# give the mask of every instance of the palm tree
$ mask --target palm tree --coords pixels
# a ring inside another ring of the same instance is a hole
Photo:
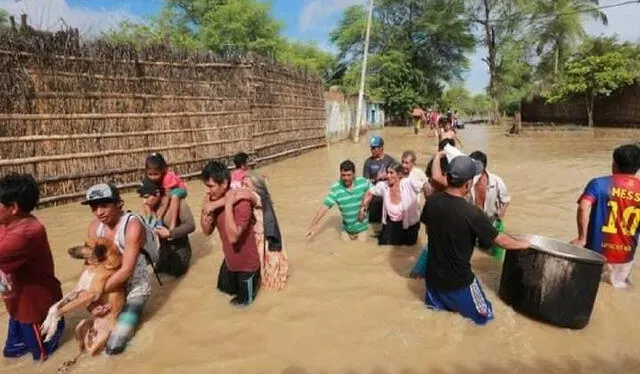
[[[573,45],[577,44],[586,34],[582,22],[585,16],[600,22],[604,25],[608,25],[607,15],[599,7],[599,0],[538,0],[535,6],[535,16],[538,20],[538,41],[536,51],[539,56],[548,55],[545,57],[553,59],[553,77],[556,78],[562,63],[570,52]]]

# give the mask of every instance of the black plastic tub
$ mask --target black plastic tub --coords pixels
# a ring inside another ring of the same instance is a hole
[[[528,240],[532,244],[530,249],[519,251],[507,251],[503,265],[499,293],[500,298],[515,310],[531,318],[564,328],[581,329],[588,325],[592,312],[598,290],[605,258],[597,253],[556,240],[536,235],[518,235],[517,237]]]

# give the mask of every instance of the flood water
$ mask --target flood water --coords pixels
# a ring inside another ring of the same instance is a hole
[[[215,283],[222,255],[216,233],[213,239],[205,238],[198,229],[192,236],[194,255],[190,271],[183,279],[166,281],[160,288],[152,277],[154,294],[143,316],[144,322],[124,354],[117,357],[82,358],[72,371],[78,373],[325,373],[470,373],[640,373],[640,322],[640,289],[617,290],[602,283],[589,326],[578,331],[560,329],[527,319],[506,306],[496,295],[500,272],[499,264],[483,253],[474,254],[473,267],[494,307],[496,319],[485,327],[477,327],[453,313],[428,311],[423,303],[424,282],[406,278],[420,248],[377,247],[376,243],[343,243],[339,237],[340,214],[334,207],[313,239],[304,240],[306,229],[332,183],[338,176],[338,163],[348,157],[356,162],[359,175],[366,155],[368,135],[358,143],[343,142],[262,168],[260,172],[267,175],[291,264],[291,276],[284,291],[262,290],[253,306],[243,311],[230,308],[228,298],[216,292]],[[505,129],[469,126],[460,132],[465,152],[482,149],[489,155],[489,169],[503,177],[513,198],[505,223],[509,232],[539,234],[570,241],[576,235],[575,212],[577,198],[589,178],[609,173],[613,147],[640,138],[640,130],[529,130],[523,137],[505,137]],[[74,204],[45,209],[36,214],[46,225],[54,254],[57,274],[67,293],[77,280],[83,265],[66,254],[66,248],[83,242],[91,215],[89,208]],[[14,360],[0,359],[0,372],[53,373],[60,363],[77,354],[71,331],[82,314],[69,317],[63,345],[45,364],[33,364],[30,357]],[[435,148],[435,141],[422,133],[415,137],[409,129],[390,128],[383,131],[387,153],[399,159],[402,150],[413,149],[418,153],[418,164],[422,169]],[[188,184],[190,205],[198,218],[203,192],[201,182],[193,181]],[[0,309],[0,338],[6,337],[6,311]],[[125,195],[128,209],[137,209],[139,201],[133,194]],[[640,283],[637,271],[631,279]]]

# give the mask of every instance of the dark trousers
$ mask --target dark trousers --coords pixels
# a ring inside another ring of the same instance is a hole
[[[175,277],[179,277],[185,274],[189,267],[192,252],[189,240],[186,236],[183,238],[177,238],[171,241],[165,240],[160,240],[160,251],[159,260],[156,266],[157,273],[164,273],[169,274]]]
[[[232,271],[227,268],[226,261],[223,261],[221,265],[218,280],[217,287],[221,292],[238,297],[239,301],[245,304],[251,304],[257,295],[261,279],[260,274],[260,269],[253,272],[248,272]]]
[[[402,222],[397,222],[391,221],[389,217],[387,217],[387,223],[382,226],[382,230],[378,238],[378,245],[399,245],[412,246],[417,243],[420,226],[419,222],[405,229],[402,226]]]
[[[380,223],[382,220],[383,198],[378,196],[374,196],[371,201],[369,207],[369,223]]]

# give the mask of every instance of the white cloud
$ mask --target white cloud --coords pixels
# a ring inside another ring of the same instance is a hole
[[[367,3],[367,0],[309,0],[305,2],[300,13],[299,20],[299,30],[304,32],[323,22],[336,13],[341,11],[352,5],[363,5]]]
[[[108,30],[116,26],[122,21],[126,19],[130,19],[136,21],[141,21],[140,17],[136,16],[124,8],[116,10],[109,10],[102,8],[93,8],[78,6],[70,6],[66,0],[0,0],[0,8],[4,9],[16,17],[16,21],[19,25],[21,13],[27,14],[29,25],[37,29],[46,30],[58,30],[66,26],[78,28],[82,35],[96,35]]]

